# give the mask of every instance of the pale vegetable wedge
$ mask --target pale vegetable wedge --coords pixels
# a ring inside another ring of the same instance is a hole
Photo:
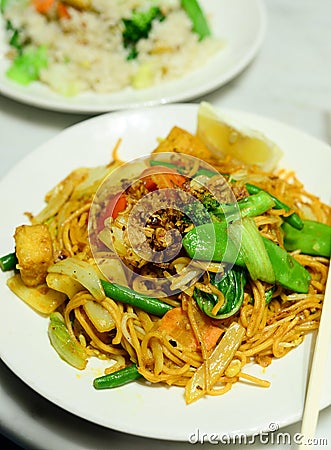
[[[58,273],[49,273],[46,278],[46,282],[49,287],[55,290],[63,293],[70,299],[80,291],[84,290],[83,285],[77,281],[71,278],[70,276]]]
[[[48,330],[48,335],[51,343],[53,347],[61,358],[69,364],[76,368],[81,370],[85,369],[87,362],[87,355],[86,350],[73,339],[70,335],[67,329],[62,314],[55,312],[50,315],[50,320]]]
[[[95,327],[99,332],[106,332],[111,330],[115,327],[115,323],[110,313],[100,304],[96,302],[92,301],[87,301],[83,307],[88,317]]]
[[[208,387],[210,389],[215,385],[230,363],[233,358],[235,353],[240,345],[245,334],[245,330],[239,323],[233,322],[227,330],[219,343],[208,358],[209,378],[210,383]],[[196,371],[185,387],[185,398],[187,405],[199,399],[205,394],[206,390],[205,374],[206,368],[206,363],[203,363]]]
[[[282,156],[282,152],[276,143],[260,132],[246,127],[227,116],[216,110],[208,102],[202,102],[199,107],[198,114],[197,135],[212,153],[218,157],[223,157],[230,156],[243,163],[249,165],[257,165],[263,170],[270,171],[276,168],[278,162]]]
[[[66,275],[72,278],[77,281],[87,289],[96,299],[100,301],[104,299],[105,295],[99,278],[99,274],[97,270],[93,266],[86,262],[74,257],[70,257],[53,265],[48,268],[48,273],[57,273]]]
[[[21,278],[20,274],[16,274],[7,280],[7,285],[16,295],[30,306],[40,313],[48,315],[54,311],[65,301],[67,297],[64,293],[51,289],[46,283],[36,287],[29,287],[24,284]]]

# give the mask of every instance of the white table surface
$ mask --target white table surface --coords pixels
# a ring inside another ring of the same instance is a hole
[[[325,113],[331,106],[331,0],[266,0],[268,24],[265,40],[257,57],[243,72],[230,83],[204,98],[215,105],[244,110],[273,118],[301,129],[322,140],[328,140]],[[0,361],[0,431],[26,448],[48,450],[107,449],[189,449],[192,444],[157,441],[126,435],[97,426],[67,413],[38,395],[17,378],[4,364]],[[50,112],[27,106],[0,96],[0,177],[4,176],[17,162],[37,146],[67,127],[88,117],[84,116]],[[331,406],[320,413],[316,437],[325,441],[313,448],[331,448]],[[255,450],[275,447],[275,443],[256,440],[250,447]],[[280,430],[293,436],[300,431],[300,422]],[[291,445],[279,443],[276,448],[289,449]],[[204,444],[204,448],[215,448],[213,444]],[[239,446],[225,445],[230,450]],[[330,379],[331,374],[325,374]]]

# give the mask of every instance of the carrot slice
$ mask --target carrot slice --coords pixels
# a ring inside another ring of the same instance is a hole
[[[35,8],[38,12],[43,14],[47,13],[55,2],[55,0],[32,0],[32,2]]]
[[[166,313],[162,318],[158,326],[158,330],[163,331],[174,340],[184,347],[188,348],[192,351],[197,351],[200,347],[200,345],[196,338],[190,323],[187,313],[180,307],[176,307]],[[222,329],[214,325],[211,320],[195,307],[194,309],[194,316],[198,327],[207,350],[214,348],[223,331]]]
[[[113,218],[116,219],[119,213],[124,211],[125,210],[127,205],[127,201],[125,195],[123,194],[121,194],[114,206],[113,208],[112,215]]]
[[[69,19],[71,17],[68,11],[68,9],[66,5],[64,3],[60,2],[59,2],[57,6],[57,8],[58,14],[60,18]]]
[[[168,188],[172,188],[175,186],[182,187],[186,180],[186,178],[178,173],[175,169],[169,168],[161,165],[157,166],[150,167],[144,170],[141,175],[141,178],[146,178],[144,182],[148,190],[154,190],[157,188],[161,189]]]

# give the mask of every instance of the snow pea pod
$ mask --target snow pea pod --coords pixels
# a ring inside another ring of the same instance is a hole
[[[300,293],[307,293],[311,278],[309,272],[285,250],[268,239],[263,237],[263,241],[272,265],[274,271],[276,283],[292,291]]]
[[[245,265],[243,256],[239,253],[239,249],[235,242],[228,237],[228,225],[225,221],[223,222],[207,223],[194,228],[186,234],[182,240],[182,245],[190,257],[198,260],[220,262],[235,263],[240,266],[244,267]]]
[[[331,228],[329,225],[314,221],[308,220],[303,220],[304,226],[302,230],[297,230],[287,223],[283,223],[282,228],[284,232],[284,246],[288,251],[299,250],[303,253],[308,255],[330,257],[331,255]]]
[[[221,262],[232,262],[236,265],[243,267],[247,267],[247,263],[254,268],[260,256],[253,252],[243,254],[242,249],[237,247],[227,236],[227,224],[220,222],[218,223],[210,223],[194,228],[186,234],[182,241],[183,247],[191,258]],[[285,250],[265,237],[261,237],[268,257],[271,263],[274,274],[274,282],[292,291],[302,293],[307,293],[311,277],[308,271],[300,264]],[[232,242],[233,249],[230,255],[235,257],[233,261],[228,261],[228,258],[224,259],[227,242],[229,246]],[[256,278],[262,279],[261,274]],[[248,235],[246,240],[248,241]]]

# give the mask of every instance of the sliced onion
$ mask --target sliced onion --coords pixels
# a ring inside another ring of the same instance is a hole
[[[57,213],[71,195],[75,187],[81,180],[85,178],[86,174],[86,169],[78,169],[74,171],[54,188],[47,196],[47,204],[43,210],[37,215],[33,219],[33,223],[43,223]]]
[[[114,250],[113,242],[111,233],[109,229],[107,228],[103,228],[98,234],[98,238],[108,249],[113,250]]]
[[[115,324],[111,314],[100,304],[96,302],[92,301],[87,301],[83,307],[88,317],[95,327],[99,332],[106,332],[111,330],[114,328]]]
[[[23,282],[21,278],[20,274],[17,274],[7,280],[7,285],[18,297],[24,301],[30,306],[36,310],[40,313],[48,315],[54,311],[65,301],[67,297],[64,293],[51,289],[46,283],[36,287],[27,287]]]
[[[84,289],[81,283],[75,280],[70,276],[58,273],[49,273],[46,278],[46,282],[49,287],[57,291],[64,293],[70,299],[78,292]]]
[[[170,288],[173,290],[182,289],[185,285],[185,287],[201,276],[204,271],[200,269],[194,269],[191,267],[185,268],[186,268],[182,269],[178,276],[174,278],[174,279],[171,284]]]
[[[110,281],[115,282],[118,284],[126,286],[127,284],[127,278],[123,269],[123,265],[119,259],[113,255],[108,256],[104,255],[103,257],[96,257],[97,262],[100,269],[105,278]]]
[[[123,244],[124,240],[124,234],[122,230],[115,226],[113,228],[112,226],[112,231],[113,247],[118,254],[122,256],[126,255],[127,251],[127,247]]]
[[[100,301],[105,298],[105,294],[101,284],[98,271],[94,267],[88,263],[84,261],[79,260],[78,258],[72,257],[59,262],[49,267],[48,272],[51,273],[58,273],[67,275],[76,281],[82,284],[92,295],[96,299]]]
[[[209,177],[205,175],[199,175],[191,180],[190,185],[192,189],[196,189],[197,190],[201,189],[202,186],[206,186],[210,180],[210,177]],[[215,175],[217,174],[215,171]]]

